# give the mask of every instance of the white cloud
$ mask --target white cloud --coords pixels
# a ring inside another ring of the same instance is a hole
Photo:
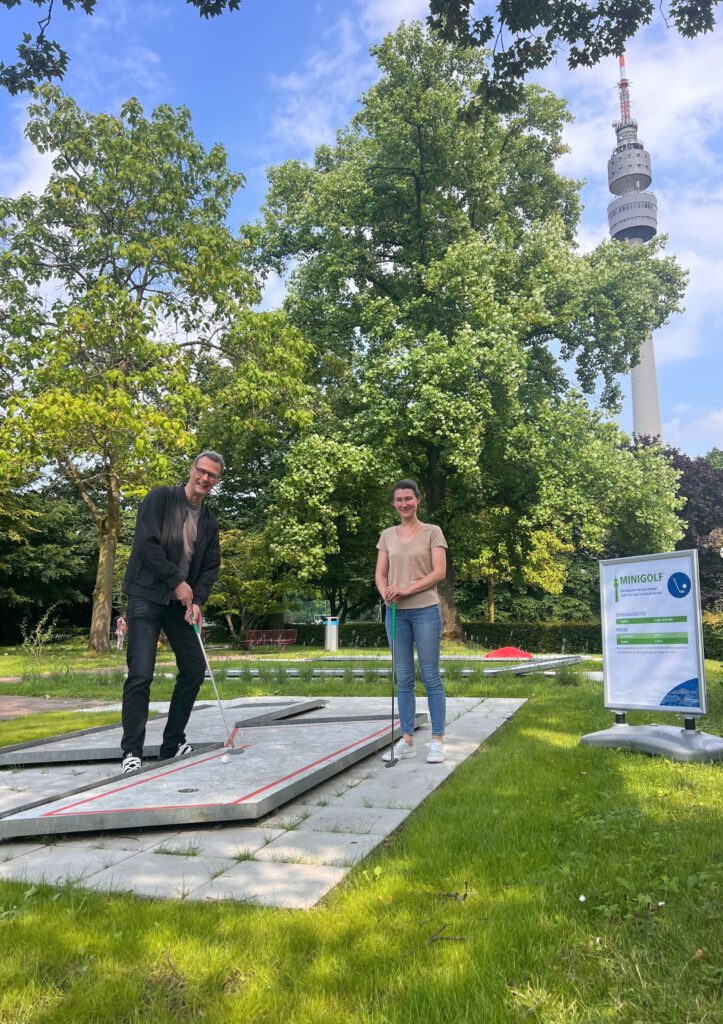
[[[341,18],[328,32],[329,41],[326,48],[317,48],[307,59],[301,69],[272,80],[282,98],[272,120],[275,139],[284,147],[287,156],[290,146],[302,148],[308,157],[318,145],[333,142],[337,128],[348,120],[350,109],[370,80],[372,68],[366,45],[360,38],[354,24],[347,18]]]
[[[286,280],[273,271],[266,279],[259,308],[265,311],[278,309],[282,304],[286,296]]]
[[[666,442],[672,446],[681,449],[694,456],[705,454],[714,447],[723,448],[723,408],[702,411],[698,410],[698,415],[685,418],[679,414],[663,425],[663,431]]]
[[[168,100],[173,91],[171,81],[158,53],[145,42],[156,28],[173,15],[168,3],[149,0],[107,0],[89,17],[76,16],[71,19],[73,38],[67,47],[72,54],[68,76],[62,86],[83,109],[116,112],[130,96],[137,96],[146,108]]]
[[[171,89],[170,82],[158,54],[147,47],[130,44],[117,53],[109,42],[108,48],[96,47],[93,58],[73,67],[73,95],[81,108],[100,109],[116,113],[130,96],[138,96],[146,109],[167,100]]]
[[[408,23],[413,20],[422,20],[426,18],[429,12],[429,5],[428,0],[357,0],[361,11],[361,23],[368,36],[374,40],[378,40],[390,31],[394,31],[402,20]]]
[[[363,91],[369,87],[377,72],[368,52],[370,43],[378,42],[388,33],[395,30],[401,21],[423,20],[428,14],[428,0],[355,0],[359,17],[341,16],[329,29],[322,44],[308,56],[301,67],[284,76],[272,78],[272,82],[281,97],[272,121],[275,147],[283,146],[287,157],[289,146],[302,148],[302,157],[309,157],[318,145],[333,142],[338,128],[347,123]]]
[[[24,136],[24,127],[27,121],[27,108],[18,104],[14,124],[16,132],[16,142],[10,149],[0,150],[0,195],[15,197],[25,193],[39,194],[43,192],[49,180],[52,168],[53,155],[49,153],[41,154],[35,148]]]

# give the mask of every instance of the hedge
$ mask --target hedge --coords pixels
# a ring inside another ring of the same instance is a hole
[[[555,654],[566,653],[601,654],[601,625],[595,622],[581,623],[527,623],[471,621],[462,623],[468,642],[488,649],[494,649],[505,646],[514,646],[536,654]],[[387,642],[384,625],[376,622],[349,622],[339,626],[339,647],[386,648]],[[705,656],[710,659],[723,660],[723,623],[716,618],[712,621],[704,621],[703,626]],[[325,625],[298,624],[290,627],[297,629],[297,645],[323,647],[325,638]]]
[[[522,623],[502,622],[492,624],[482,621],[463,623],[468,641],[490,649],[511,645],[536,654],[559,653],[602,654],[602,638],[600,623]],[[710,659],[723,660],[723,622],[715,620],[714,616],[712,621],[703,621],[704,655]]]
[[[718,660],[723,660],[723,625],[720,621],[710,622],[706,622],[704,617],[703,627],[704,649],[706,658]]]
[[[464,628],[468,641],[490,649],[494,649],[505,646],[514,646],[535,654],[587,653],[592,654],[602,653],[600,623],[551,623],[539,622],[519,623],[507,622],[491,623],[484,621],[462,623]]]

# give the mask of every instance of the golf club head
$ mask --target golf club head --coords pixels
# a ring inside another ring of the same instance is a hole
[[[395,766],[398,762],[399,759],[392,754],[391,758],[384,762],[385,767],[387,768]]]

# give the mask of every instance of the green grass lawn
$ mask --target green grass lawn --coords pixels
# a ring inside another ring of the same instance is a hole
[[[611,722],[602,705],[602,686],[566,673],[564,684],[544,677],[449,679],[449,693],[527,696],[527,704],[312,912],[269,910],[233,903],[189,905],[0,882],[0,1021],[15,1024],[178,1024],[182,1022],[323,1024],[421,1024],[443,1022],[578,1024],[719,1024],[723,1018],[723,765],[683,765],[635,754],[579,746],[579,736]],[[50,732],[102,723],[98,716],[46,715],[0,725],[0,743],[20,742],[28,728]],[[387,693],[388,681],[286,681],[284,693]],[[720,665],[708,662],[709,732],[723,734],[723,674]],[[225,696],[278,691],[274,679],[223,682]],[[91,697],[105,686],[85,680]],[[651,721],[654,716],[636,713],[631,722]]]

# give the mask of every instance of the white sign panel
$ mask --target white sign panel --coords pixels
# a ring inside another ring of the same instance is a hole
[[[665,710],[693,715],[706,713],[704,662],[699,592],[697,551],[691,550],[600,561],[600,576],[605,707],[615,710]]]

